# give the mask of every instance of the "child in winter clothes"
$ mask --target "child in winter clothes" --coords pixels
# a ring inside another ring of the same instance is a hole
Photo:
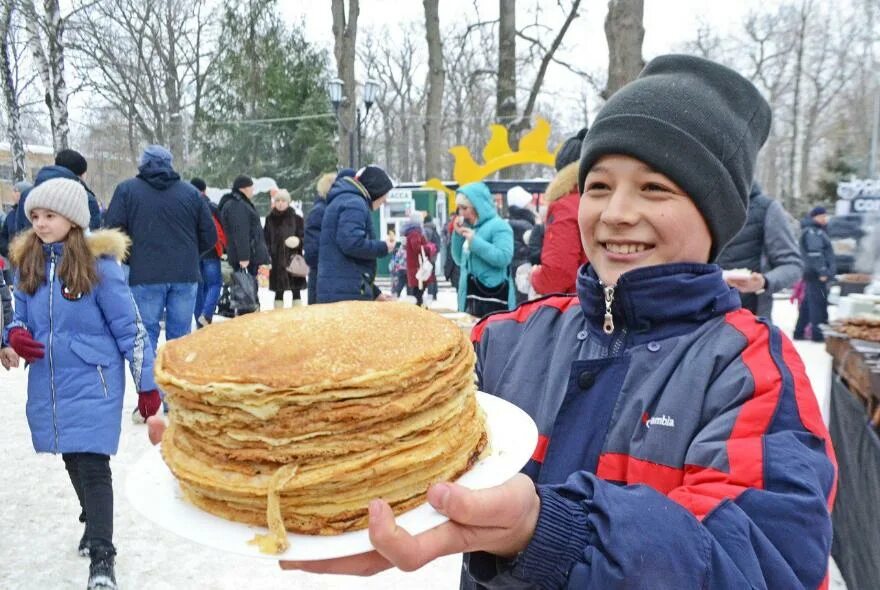
[[[5,329],[5,339],[29,365],[27,416],[35,451],[61,454],[82,510],[80,521],[85,523],[85,531],[79,545],[80,554],[91,558],[88,588],[114,589],[113,494],[109,456],[117,452],[125,382],[123,361],[127,358],[138,393],[138,409],[144,418],[155,414],[160,406],[160,397],[153,379],[153,351],[119,264],[129,245],[128,238],[116,230],[99,231],[87,236],[84,232],[90,220],[86,190],[77,182],[66,179],[51,179],[32,190],[24,207],[34,227],[15,239],[10,255],[18,271],[13,322]]]
[[[393,565],[412,570],[440,555],[466,551],[461,588],[679,589],[818,588],[825,586],[832,532],[830,516],[836,485],[836,466],[829,438],[802,363],[791,342],[773,326],[740,307],[739,294],[724,282],[720,268],[710,262],[743,225],[756,156],[770,129],[770,107],[750,82],[724,66],[693,56],[667,55],[652,60],[637,79],[609,97],[584,139],[578,170],[580,237],[589,262],[577,272],[577,296],[550,296],[483,319],[473,330],[480,389],[517,404],[535,419],[541,436],[534,453],[521,474],[497,488],[475,491],[444,482],[428,490],[428,500],[451,521],[414,538],[395,525],[391,508],[381,499],[370,503],[370,537],[376,552],[340,560],[291,564],[309,571],[371,573]]]

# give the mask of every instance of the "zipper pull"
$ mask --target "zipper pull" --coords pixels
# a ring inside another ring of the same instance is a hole
[[[607,286],[604,287],[605,309],[606,309],[604,318],[603,331],[607,334],[612,334],[614,330],[614,325],[612,311],[612,306],[615,288],[613,287]]]

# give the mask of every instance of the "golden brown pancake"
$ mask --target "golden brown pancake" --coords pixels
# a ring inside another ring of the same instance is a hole
[[[430,484],[457,478],[473,465],[487,445],[484,418],[475,398],[473,349],[467,337],[454,323],[426,310],[404,303],[345,302],[247,315],[208,327],[164,345],[157,356],[154,374],[170,405],[170,425],[162,440],[162,454],[189,501],[209,512],[231,520],[270,527],[272,534],[257,540],[264,551],[280,551],[286,549],[285,529],[306,534],[334,534],[366,527],[368,501],[381,496],[398,514],[424,502]]]

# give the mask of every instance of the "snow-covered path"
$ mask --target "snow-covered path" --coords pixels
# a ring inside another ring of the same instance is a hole
[[[133,425],[128,416],[136,404],[135,393],[130,382],[123,414],[122,436],[119,452],[111,461],[115,484],[115,541],[118,548],[117,575],[121,589],[290,589],[394,588],[449,589],[458,587],[460,559],[457,555],[440,559],[414,573],[390,571],[369,579],[335,576],[320,576],[294,572],[281,572],[275,562],[241,557],[196,545],[161,529],[142,517],[131,505],[124,492],[125,479],[137,461],[149,448],[144,425]],[[0,436],[3,451],[0,474],[0,588],[13,590],[84,588],[88,572],[88,560],[77,555],[76,549],[83,527],[77,520],[79,509],[60,456],[36,455],[32,449],[25,414],[26,383],[24,370],[19,369],[8,372],[0,371],[0,412],[5,424]],[[797,342],[809,375],[826,415],[830,360],[822,345]],[[789,334],[794,322],[794,309],[786,302],[777,302],[776,320]],[[454,306],[454,295],[444,289],[437,304],[444,307]]]

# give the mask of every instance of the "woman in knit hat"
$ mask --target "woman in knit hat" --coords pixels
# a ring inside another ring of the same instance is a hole
[[[281,189],[273,194],[273,206],[265,220],[264,229],[264,236],[271,260],[271,269],[269,275],[269,287],[274,293],[274,308],[284,308],[284,291],[292,291],[292,305],[296,306],[302,303],[300,291],[306,288],[306,278],[292,276],[287,270],[291,257],[297,254],[302,255],[302,242],[304,235],[304,219],[290,206],[291,196],[287,190]]]
[[[833,450],[802,363],[791,342],[774,327],[741,309],[738,294],[724,282],[720,268],[710,262],[743,225],[756,156],[770,129],[770,107],[750,81],[722,65],[693,56],[667,55],[651,60],[637,79],[610,96],[583,140],[578,172],[580,238],[589,262],[577,272],[577,296],[548,297],[484,319],[473,331],[480,389],[516,404],[535,418],[541,437],[525,471],[499,487],[475,491],[450,483],[435,484],[428,492],[429,502],[450,521],[414,538],[395,524],[391,507],[379,498],[370,504],[370,539],[377,551],[339,561],[293,564],[309,571],[370,573],[393,565],[412,570],[442,554],[466,552],[461,588],[821,588],[826,581],[836,472]]]
[[[79,546],[80,554],[91,558],[88,588],[115,589],[113,530],[113,490],[109,460],[118,448],[125,381],[123,361],[127,360],[138,392],[138,409],[144,418],[156,414],[161,400],[153,379],[153,352],[120,265],[131,241],[118,230],[104,230],[85,235],[91,217],[86,192],[80,183],[67,179],[51,179],[33,188],[24,206],[33,227],[15,238],[10,251],[19,276],[16,284],[14,320],[5,328],[4,339],[29,365],[27,418],[36,452],[61,454],[80,505],[80,521],[86,524]]]

